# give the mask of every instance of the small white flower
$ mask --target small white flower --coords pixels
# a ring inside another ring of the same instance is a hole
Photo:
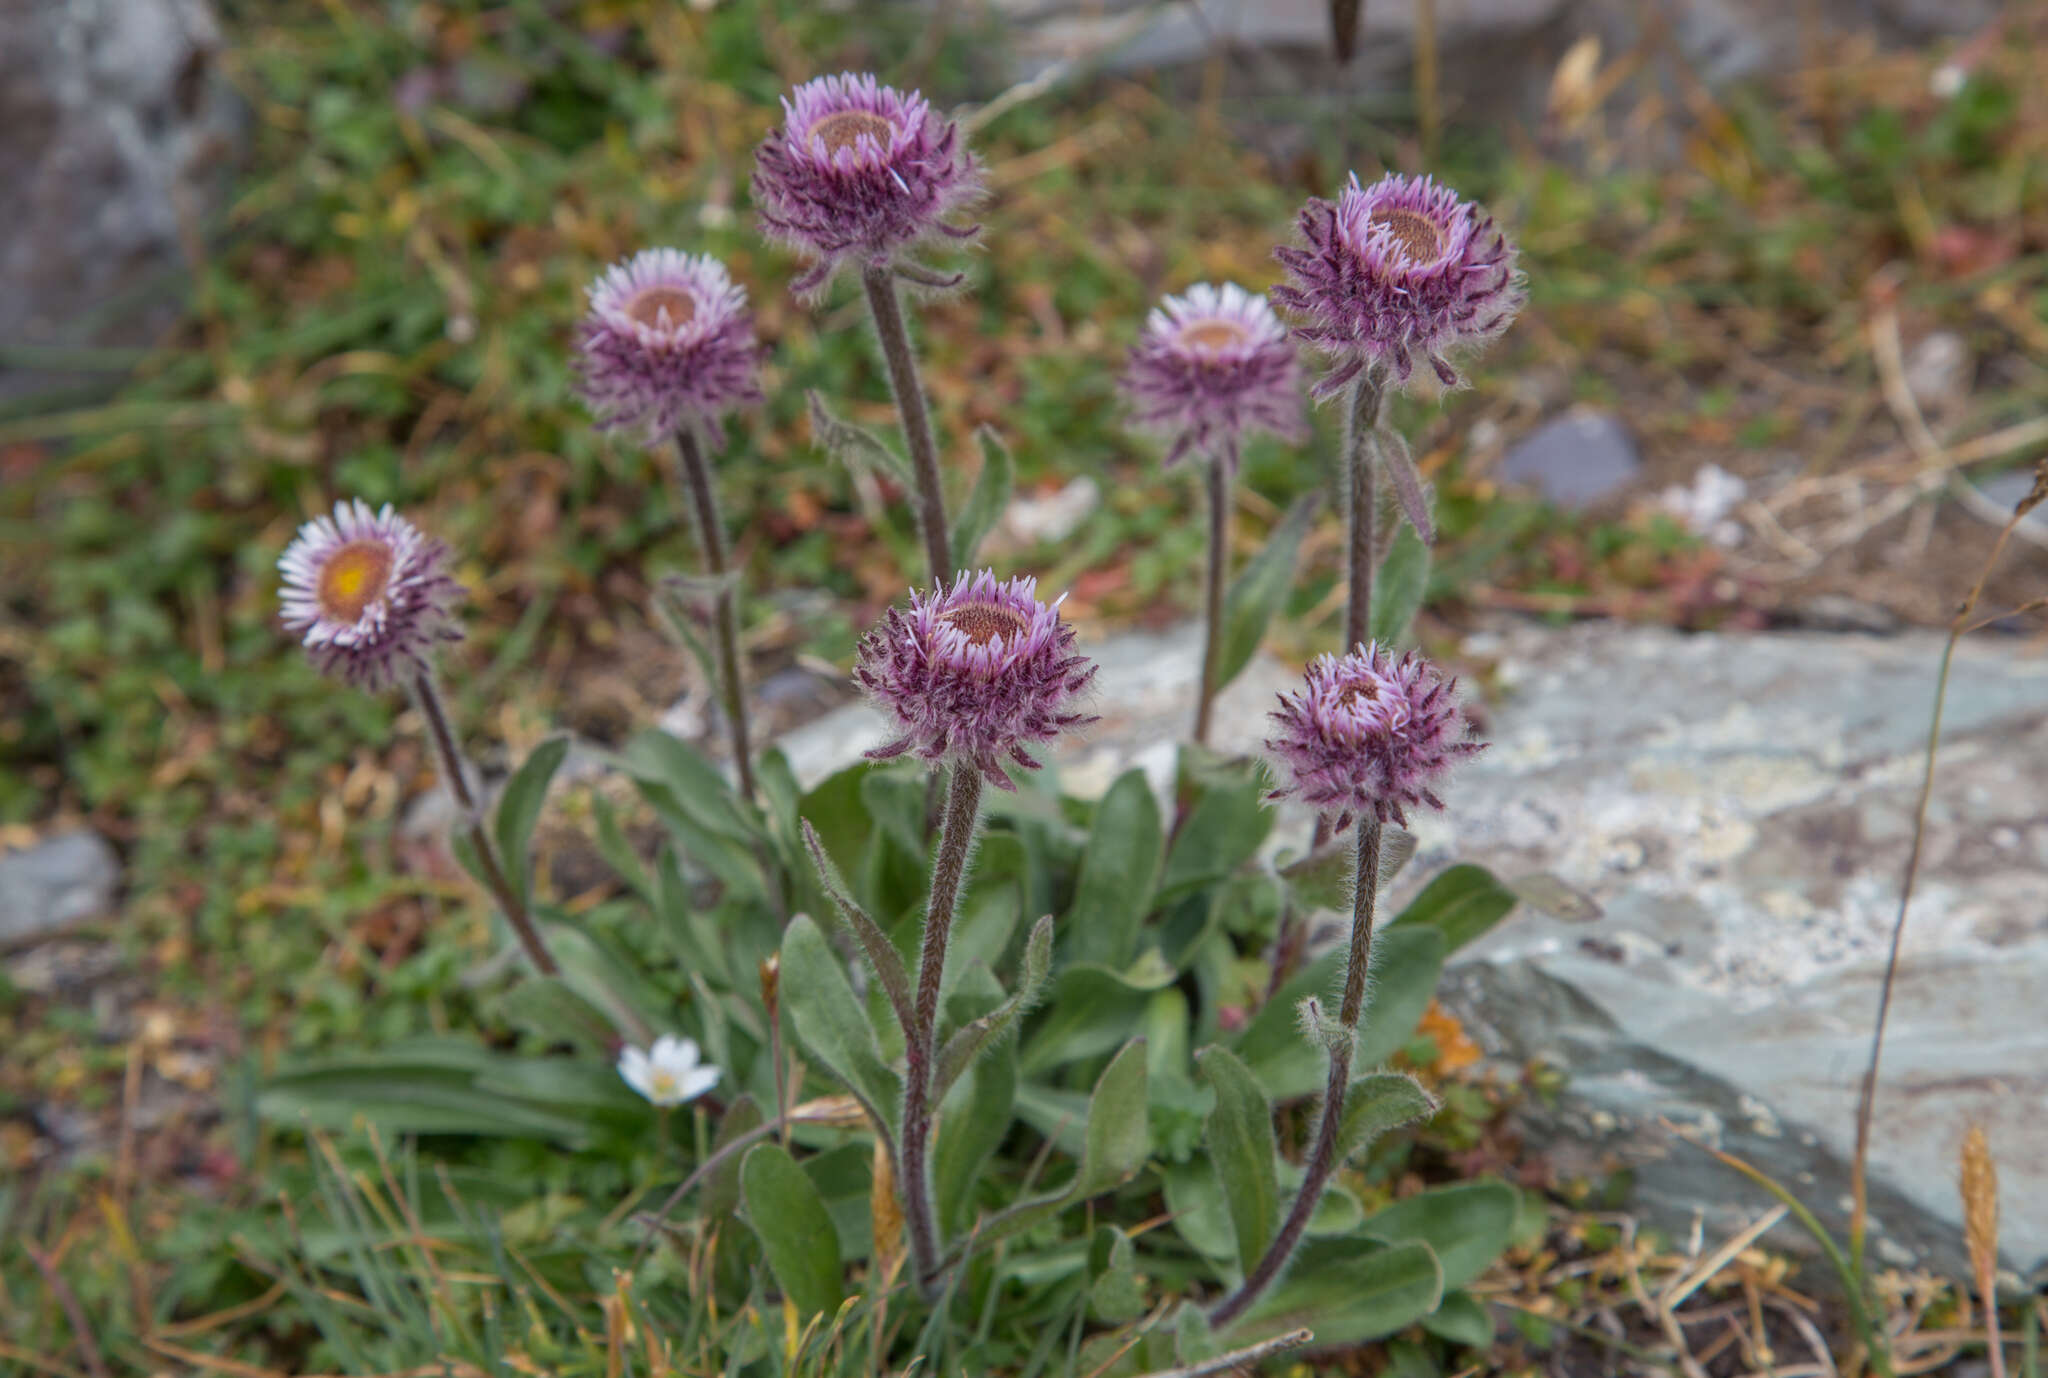
[[[700,1062],[700,1049],[692,1039],[665,1034],[658,1038],[648,1051],[629,1045],[622,1050],[617,1066],[621,1077],[636,1091],[657,1106],[670,1107],[686,1103],[709,1091],[720,1079],[719,1068]]]

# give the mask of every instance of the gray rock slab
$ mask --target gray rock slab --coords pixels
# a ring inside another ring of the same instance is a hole
[[[1473,638],[1467,653],[1498,660],[1489,749],[1453,780],[1447,813],[1415,820],[1423,864],[1456,856],[1506,874],[1548,871],[1596,900],[1605,916],[1579,924],[1521,910],[1452,970],[1458,1008],[1502,1056],[1552,1058],[1572,1074],[1563,1106],[1542,1131],[1634,1169],[1644,1203],[1680,1226],[1694,1209],[1728,1229],[1769,1204],[1656,1125],[1660,1115],[1731,1147],[1794,1186],[1826,1221],[1843,1224],[1855,1103],[1905,863],[1941,644],[1940,637],[1716,636],[1600,625]],[[2048,974],[2048,657],[1987,637],[1960,648],[1886,1050],[1872,1150],[1876,1221],[1890,1260],[1962,1266],[1956,1153],[1970,1123],[1984,1124],[2000,1166],[2006,1258],[2022,1270],[2048,1262],[2048,1022],[2037,993]]]
[[[1642,469],[1635,443],[1621,422],[1609,413],[1589,408],[1576,408],[1546,423],[1510,447],[1495,472],[1500,481],[1535,489],[1545,500],[1569,508],[1583,508],[1617,493],[1634,481]]]
[[[0,854],[0,949],[28,945],[111,911],[120,882],[120,862],[112,846],[95,832],[82,830],[54,836],[22,851]]]
[[[162,316],[118,297],[184,267],[181,235],[206,228],[242,133],[242,113],[218,67],[223,35],[206,0],[0,0],[0,184],[9,212],[0,229],[0,338],[22,345],[145,343]],[[0,378],[0,396],[22,382]]]

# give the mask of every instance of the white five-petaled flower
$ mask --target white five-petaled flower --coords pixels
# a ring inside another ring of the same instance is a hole
[[[636,1091],[657,1106],[671,1107],[692,1101],[711,1089],[721,1079],[718,1067],[700,1062],[700,1048],[691,1038],[665,1034],[657,1038],[649,1051],[629,1045],[622,1049],[617,1066],[621,1077]]]

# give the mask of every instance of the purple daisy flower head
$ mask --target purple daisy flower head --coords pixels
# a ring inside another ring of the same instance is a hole
[[[462,638],[454,613],[464,591],[448,572],[449,550],[387,506],[374,510],[360,500],[338,502],[332,514],[305,523],[279,559],[281,624],[301,636],[315,667],[348,683],[373,690],[389,687],[405,672],[426,673],[434,646]]]
[[[1262,430],[1295,440],[1305,435],[1299,356],[1286,328],[1265,300],[1234,284],[1198,284],[1180,296],[1168,296],[1154,309],[1132,354],[1122,385],[1136,424],[1174,437],[1164,463],[1171,467],[1192,450],[1204,452],[1234,472],[1243,435]]]
[[[1000,764],[1005,760],[1031,770],[1041,766],[1023,748],[1056,739],[1061,732],[1096,720],[1077,709],[1077,700],[1091,686],[1097,669],[1088,658],[1073,652],[1074,630],[1059,618],[1058,605],[1039,602],[1031,577],[1001,581],[986,570],[925,593],[913,590],[909,610],[893,609],[859,644],[853,678],[873,702],[894,720],[899,738],[866,755],[884,760],[909,752],[931,762],[951,761],[978,769],[991,785],[1014,791]]]
[[[849,259],[880,266],[904,248],[939,234],[967,240],[980,228],[948,225],[943,218],[976,200],[983,190],[976,161],[963,145],[957,124],[935,115],[922,95],[880,85],[872,75],[841,74],[815,78],[784,98],[785,121],[759,145],[754,190],[765,232],[817,260],[793,285],[800,296],[815,293]]]
[[[651,445],[688,423],[702,424],[715,444],[723,445],[722,415],[734,407],[762,399],[756,375],[760,352],[746,307],[746,294],[717,259],[656,247],[609,267],[588,289],[589,307],[576,335],[578,390],[602,429],[626,428]]]
[[[1482,749],[1468,738],[1469,726],[1455,700],[1455,680],[1447,681],[1435,667],[1412,651],[1397,661],[1376,644],[1364,644],[1345,656],[1323,655],[1309,665],[1303,690],[1280,696],[1280,707],[1272,715],[1276,733],[1265,744],[1287,772],[1288,780],[1271,798],[1296,796],[1325,816],[1334,815],[1339,832],[1359,814],[1406,824],[1405,809],[1420,804],[1443,808],[1431,785],[1458,759]]]
[[[1295,333],[1331,355],[1335,369],[1314,388],[1317,398],[1333,395],[1368,366],[1388,370],[1398,387],[1408,384],[1416,355],[1427,360],[1446,387],[1461,382],[1446,356],[1453,350],[1485,343],[1505,330],[1526,300],[1515,248],[1481,209],[1430,179],[1389,175],[1364,188],[1354,175],[1336,203],[1312,199],[1299,218],[1307,248],[1283,247],[1275,253],[1292,280],[1272,290],[1273,299],[1302,317]]]

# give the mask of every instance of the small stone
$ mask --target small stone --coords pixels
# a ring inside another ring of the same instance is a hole
[[[1618,419],[1603,411],[1580,407],[1552,420],[1514,445],[1502,460],[1496,475],[1502,482],[1534,488],[1546,500],[1571,510],[1587,507],[1622,490],[1638,476],[1642,465],[1634,443]]]
[[[1068,539],[1099,506],[1101,498],[1100,487],[1092,477],[1082,476],[1074,479],[1055,493],[1042,497],[1023,497],[1013,501],[999,523],[998,532],[1004,546],[1013,549],[1027,549],[1042,544],[1056,544]]]
[[[1690,485],[1674,485],[1665,489],[1659,503],[1694,533],[1724,548],[1733,548],[1741,544],[1745,533],[1742,525],[1733,519],[1733,512],[1749,497],[1748,483],[1711,462],[1701,466]]]
[[[1967,398],[1974,365],[1967,344],[1960,335],[1952,331],[1936,331],[1917,341],[1905,362],[1905,377],[1908,390],[1917,404],[1925,411],[1933,413],[1951,413]]]
[[[82,830],[55,836],[23,851],[0,856],[0,949],[31,943],[112,911],[120,879],[120,862],[112,846],[95,832]]]

